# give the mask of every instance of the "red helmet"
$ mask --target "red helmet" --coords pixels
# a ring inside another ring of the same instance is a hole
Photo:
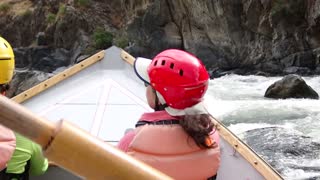
[[[173,108],[178,109],[182,109],[193,106],[201,101],[208,87],[208,82],[209,76],[207,71],[205,67],[199,59],[193,55],[184,51],[175,49],[170,49],[164,51],[160,53],[149,63],[147,67],[147,71],[148,77],[142,78],[142,72],[135,69],[137,74],[141,78],[145,81],[149,82],[154,89],[162,95],[167,105]],[[138,62],[134,64],[137,66]]]

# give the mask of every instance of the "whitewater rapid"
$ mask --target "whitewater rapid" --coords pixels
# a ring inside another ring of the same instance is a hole
[[[210,113],[216,118],[224,123],[231,130],[246,142],[265,159],[271,164],[287,179],[310,179],[320,177],[320,100],[302,99],[296,99],[276,100],[264,98],[264,93],[269,86],[276,81],[283,77],[244,76],[236,75],[228,75],[210,81],[208,92],[205,97]],[[320,76],[315,77],[302,77],[306,82],[310,86],[320,95]]]

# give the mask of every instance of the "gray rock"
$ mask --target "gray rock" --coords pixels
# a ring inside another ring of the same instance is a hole
[[[58,68],[64,66],[68,66],[71,64],[70,59],[70,53],[68,50],[61,48],[54,48],[42,46],[38,47],[15,48],[14,50],[16,63],[16,68],[20,68],[25,69],[42,71],[45,72],[50,73],[57,69]]]
[[[43,32],[39,32],[36,36],[36,40],[37,46],[43,46],[48,44],[46,40],[45,33]]]
[[[320,154],[320,143],[315,141],[310,137],[304,136],[300,133],[295,131],[279,127],[269,127],[265,128],[261,128],[247,131],[241,135],[243,140],[269,163],[281,173],[283,171],[287,168],[297,169],[298,170],[302,169],[306,171],[312,171],[314,170],[319,171],[319,167],[316,165],[306,165],[295,163],[294,159],[308,159],[312,160],[318,158]]]
[[[317,73],[315,70],[319,64],[316,59],[319,55],[319,51],[312,51],[320,46],[320,39],[316,32],[319,32],[320,27],[319,14],[314,11],[320,9],[320,3],[309,3],[303,0],[285,1],[279,1],[275,2],[270,0],[262,1],[258,0],[240,1],[231,1],[227,0],[209,1],[177,0],[176,1],[154,1],[145,11],[135,18],[133,22],[128,28],[128,33],[132,41],[141,42],[136,44],[142,47],[140,48],[131,49],[139,51],[140,56],[152,57],[161,50],[168,48],[175,47],[186,50],[199,56],[207,66],[213,69],[217,68],[228,71],[241,68],[250,73],[259,71],[267,73],[271,75],[283,75],[288,73],[284,68],[297,67],[307,68],[308,70],[297,71],[295,73],[307,75]],[[142,53],[141,55],[141,48],[146,49]],[[172,38],[172,42],[167,40]]]
[[[15,73],[13,80],[10,83],[10,88],[7,93],[8,98],[9,97],[12,97],[24,91],[29,89],[29,88],[34,86],[47,79],[53,76],[53,74],[39,71],[33,71],[27,70],[29,71],[23,70],[17,70]]]
[[[276,82],[269,86],[265,93],[264,97],[277,99],[298,98],[302,98],[319,99],[319,97],[318,93],[309,86],[306,83],[300,76],[296,75],[287,75],[282,79]]]

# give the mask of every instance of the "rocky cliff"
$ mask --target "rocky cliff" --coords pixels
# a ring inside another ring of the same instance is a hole
[[[222,71],[231,71],[243,74],[249,74],[261,72],[267,75],[298,73],[306,75],[311,74],[319,74],[320,70],[319,64],[320,50],[320,0],[239,0],[235,1],[225,0],[200,1],[188,0],[163,1],[154,1],[148,9],[129,26],[129,33],[133,37],[137,37],[136,41],[138,45],[138,55],[143,55],[149,52],[152,56],[163,48],[172,47],[185,49],[194,53],[203,60],[208,67],[218,73]]]
[[[3,0],[0,3],[0,34],[16,47],[17,61],[17,69],[22,69],[29,72],[33,70],[51,73],[60,66],[68,66],[81,60],[90,54],[114,44],[126,49],[135,56],[152,57],[161,50],[168,48],[177,48],[189,51],[201,58],[210,71],[213,77],[229,73],[271,75],[281,75],[294,73],[302,75],[320,74],[320,0],[200,0],[112,0],[106,1],[98,0]]]

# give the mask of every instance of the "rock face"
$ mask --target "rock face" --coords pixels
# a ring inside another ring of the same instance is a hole
[[[99,51],[93,47],[92,36],[96,28],[101,27],[106,30],[111,31],[116,31],[121,25],[121,21],[112,20],[120,7],[111,1],[107,3],[102,1],[87,1],[91,4],[80,4],[74,1],[66,0],[39,0],[35,1],[23,0],[4,0],[0,2],[0,6],[4,7],[8,7],[8,11],[0,10],[0,34],[8,40],[13,47],[15,47],[16,71],[14,78],[11,84],[11,89],[7,95],[11,97],[52,76],[52,72],[61,67],[67,67],[82,60],[89,55]],[[123,16],[120,12],[117,17],[121,19]],[[112,8],[114,6],[119,8]],[[23,83],[27,81],[30,83]]]
[[[15,65],[17,69],[18,72],[20,68],[21,69],[24,69],[42,71],[47,73],[51,73],[57,69],[58,68],[63,66],[67,66],[71,64],[70,59],[71,56],[69,51],[65,49],[61,48],[38,47],[32,47],[30,48],[18,48],[14,49],[14,52],[16,60]]]
[[[232,70],[240,74],[253,74],[259,71],[272,75],[276,74],[280,75],[294,73],[303,74],[305,75],[319,73],[319,52],[320,38],[319,34],[320,24],[320,0],[301,0],[283,1],[261,0],[232,1],[228,0],[202,1],[186,0],[166,1],[154,1],[146,11],[129,26],[129,32],[136,41],[135,46],[131,47],[131,52],[136,55],[142,55],[151,57],[164,48],[179,48],[187,50],[195,54],[203,60],[207,67],[222,71]]]
[[[54,75],[54,74],[57,69],[62,67],[67,68],[73,62],[70,62],[72,55],[68,50],[61,48],[55,48],[43,46],[36,47],[14,48],[15,60],[15,66],[16,68],[13,80],[10,84],[10,89],[7,94],[10,97],[14,96],[45,80]],[[77,59],[80,60],[81,56]]]
[[[212,1],[192,0],[111,0],[107,1],[97,0],[78,1],[74,0],[1,0],[0,5],[7,3],[10,8],[0,10],[0,34],[4,37],[15,47],[23,47],[32,46],[36,43],[54,48],[63,48],[70,53],[69,63],[77,63],[79,57],[96,52],[93,41],[93,35],[96,29],[100,28],[111,33],[119,39],[113,39],[114,43],[127,39],[128,43],[123,43],[127,50],[135,56],[142,56],[151,58],[162,50],[169,48],[177,48],[186,50],[201,58],[211,73],[212,77],[216,77],[230,73],[244,74],[277,75],[297,74],[302,75],[320,74],[320,0],[292,0],[288,1],[262,0],[216,0]]]
[[[15,47],[26,46],[30,45],[39,32],[45,32],[48,43],[55,47],[64,48],[72,51],[73,56],[72,62],[89,48],[92,42],[91,36],[95,28],[101,27],[114,33],[121,32],[123,36],[128,36],[131,45],[127,49],[136,56],[152,57],[160,51],[167,48],[175,48],[184,49],[198,55],[213,73],[229,71],[241,74],[248,74],[263,73],[267,75],[281,75],[295,73],[302,75],[320,74],[320,37],[319,33],[320,27],[320,0],[295,0],[289,1],[255,0],[238,1],[222,0],[209,1],[179,0],[174,1],[162,0],[112,0],[107,2],[99,0],[91,0],[86,6],[71,0],[41,0],[37,1],[15,0],[12,4],[27,2],[31,3],[25,12],[21,11],[19,15],[10,13],[0,17],[0,34],[8,39]],[[50,13],[55,15],[52,23],[48,17]]]
[[[55,74],[50,73],[46,73],[41,71],[29,71],[23,70],[25,71],[17,71],[13,79],[10,84],[10,88],[6,95],[9,97],[12,97],[22,92],[27,90],[31,87],[35,86],[36,85],[40,82],[44,81],[49,78],[53,76]]]
[[[266,91],[264,96],[268,98],[280,99],[295,98],[302,98],[319,99],[319,97],[318,93],[309,86],[306,83],[300,76],[296,75],[287,75],[282,79],[270,85]]]

